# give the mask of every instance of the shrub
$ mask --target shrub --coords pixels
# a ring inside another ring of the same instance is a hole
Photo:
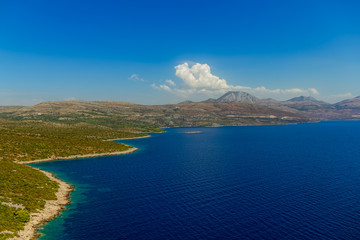
[[[14,214],[17,220],[19,220],[21,222],[28,222],[30,219],[30,215],[28,211],[26,210],[20,210],[14,213]]]

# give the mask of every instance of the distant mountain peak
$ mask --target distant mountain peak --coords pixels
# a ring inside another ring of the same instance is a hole
[[[190,100],[187,100],[183,101],[177,104],[184,104],[188,103],[192,103],[194,102]]]
[[[298,96],[300,97],[296,97],[288,100],[286,101],[299,102],[308,101],[315,102],[319,102],[318,100],[313,97],[309,96],[305,97],[307,96]]]
[[[259,99],[252,95],[248,93],[239,91],[229,91],[215,101],[217,102],[243,102],[252,103],[256,103]]]
[[[204,101],[201,102],[216,102],[217,100],[218,99],[210,98]]]
[[[335,104],[337,106],[335,107],[346,108],[355,108],[359,109],[360,107],[360,96],[359,96],[349,99],[344,100]]]

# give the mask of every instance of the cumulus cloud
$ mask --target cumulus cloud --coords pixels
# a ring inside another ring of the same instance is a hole
[[[138,74],[133,74],[127,79],[137,81],[146,82],[146,79],[145,81],[142,77],[141,79]]]
[[[176,76],[183,80],[186,86],[190,88],[197,89],[207,89],[211,90],[226,89],[230,87],[225,80],[218,77],[212,74],[210,70],[210,66],[206,64],[202,64],[198,63],[195,64],[191,67],[189,67],[189,64],[185,62],[185,63],[175,66],[176,72]]]
[[[308,91],[313,94],[316,95],[320,94],[317,89],[313,88],[309,88]]]
[[[298,88],[284,89],[269,89],[262,86],[253,88],[248,86],[232,85],[228,84],[226,80],[212,74],[210,66],[207,64],[195,63],[191,65],[186,62],[185,63],[175,66],[175,73],[178,78],[182,80],[181,84],[177,84],[171,80],[166,80],[164,84],[157,85],[153,84],[154,88],[162,90],[186,97],[196,94],[203,94],[212,95],[221,94],[231,90],[240,91],[245,91],[256,95],[260,97],[280,97],[278,96],[288,97],[302,95],[317,95],[320,93],[314,88],[302,89]]]

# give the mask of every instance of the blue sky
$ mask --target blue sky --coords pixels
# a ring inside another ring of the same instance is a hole
[[[32,1],[0,0],[0,105],[32,105],[42,101],[75,99],[84,100],[113,100],[147,104],[175,103],[185,99],[202,100],[211,97],[217,97],[227,90],[243,90],[262,98],[269,97],[281,100],[300,95],[311,95],[319,99],[333,102],[360,95],[360,13],[360,1],[306,1],[262,1],[258,0],[246,1],[155,1],[54,1],[36,0]]]

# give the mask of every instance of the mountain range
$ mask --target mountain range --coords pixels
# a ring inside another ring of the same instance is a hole
[[[73,101],[45,102],[29,107],[20,106],[6,107],[0,107],[0,118],[16,120],[49,121],[67,123],[79,123],[84,122],[96,124],[100,123],[114,126],[119,125],[124,126],[144,125],[160,127],[195,126],[251,125],[278,124],[284,124],[304,122],[312,122],[322,120],[345,120],[360,119],[360,96],[333,104],[320,101],[312,97],[301,96],[284,101],[279,101],[272,99],[260,99],[246,92],[239,92],[231,91],[216,99],[211,99],[201,102],[184,101],[178,104],[154,105],[141,105],[124,102],[110,101]]]
[[[251,103],[264,106],[271,108],[290,112],[299,114],[307,117],[314,120],[342,120],[359,119],[360,109],[360,96],[350,99],[344,100],[340,102],[333,104],[318,100],[313,97],[309,96],[301,96],[297,97],[284,101],[278,101],[274,99],[260,99],[250,94],[245,92],[241,92],[229,91],[217,99],[209,99],[204,102],[234,102]]]

